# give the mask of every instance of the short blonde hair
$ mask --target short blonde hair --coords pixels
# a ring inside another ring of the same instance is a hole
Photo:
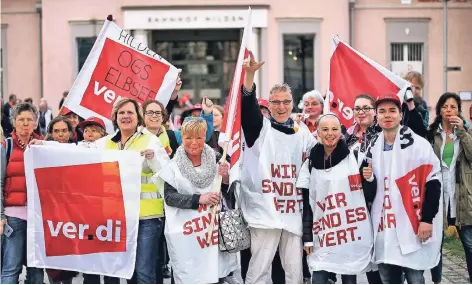
[[[181,132],[182,136],[187,135],[193,135],[198,134],[202,132],[206,134],[207,128],[207,122],[201,117],[197,117],[191,118],[193,117],[188,117],[184,122],[181,128]]]

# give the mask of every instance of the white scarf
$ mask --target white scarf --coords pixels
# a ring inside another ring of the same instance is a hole
[[[372,142],[372,146],[367,155],[367,159],[372,158],[372,167],[377,180],[377,192],[372,209],[372,216],[374,232],[374,242],[377,237],[383,209],[386,188],[388,188],[389,196],[396,222],[395,229],[397,240],[388,240],[396,236],[385,235],[386,243],[398,243],[398,247],[376,247],[375,251],[380,251],[389,258],[380,262],[398,265],[414,269],[422,270],[432,268],[437,264],[442,237],[442,193],[438,212],[433,221],[433,235],[429,240],[422,244],[417,236],[418,227],[421,219],[421,213],[425,190],[425,184],[429,181],[440,178],[440,163],[431,146],[425,139],[417,135],[407,127],[403,126],[398,130],[392,150],[390,151],[392,156],[389,172],[384,161],[384,132],[380,133],[376,140]]]

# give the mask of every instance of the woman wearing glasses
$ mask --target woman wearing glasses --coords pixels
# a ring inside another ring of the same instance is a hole
[[[360,94],[355,98],[354,107],[354,114],[355,124],[348,128],[345,137],[346,142],[348,146],[351,150],[355,150],[359,152],[365,152],[367,146],[375,135],[377,133],[381,131],[376,124],[374,103],[375,101],[373,97],[367,94]]]
[[[182,139],[180,130],[172,131],[174,130],[166,130],[164,122],[169,119],[169,113],[172,109],[172,107],[166,109],[163,104],[156,100],[150,100],[145,102],[144,102],[142,107],[144,116],[144,126],[153,134],[157,136],[170,157],[171,158],[173,157],[178,146],[182,144]],[[201,104],[203,112],[199,115],[207,121],[206,143],[211,139],[214,130],[213,123],[213,102],[205,96]],[[180,90],[182,83],[180,77],[174,90],[174,94]]]

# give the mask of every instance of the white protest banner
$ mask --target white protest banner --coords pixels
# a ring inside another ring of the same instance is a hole
[[[359,274],[365,270],[371,261],[373,249],[373,240],[372,225],[366,203],[360,174],[354,154],[351,153],[328,171],[310,166],[307,160],[302,167],[297,183],[297,188],[306,188],[309,192],[309,201],[313,214],[312,232],[313,236],[313,253],[306,258],[311,271],[318,271],[322,270],[338,274],[345,274],[352,275]],[[311,174],[309,167],[312,167]]]
[[[139,213],[141,178],[141,160],[137,152],[107,151],[94,149],[53,146],[31,146],[25,153],[25,170],[27,186],[28,219],[27,230],[27,265],[33,267],[68,270],[131,279],[135,266]]]
[[[113,127],[110,120],[113,103],[120,97],[132,98],[141,103],[147,100],[158,100],[165,106],[168,102],[176,83],[179,70],[173,66],[160,56],[138,41],[114,23],[109,16],[101,30],[93,47],[73,85],[63,106],[86,119],[92,116],[101,117],[105,122],[108,132],[113,132]]]

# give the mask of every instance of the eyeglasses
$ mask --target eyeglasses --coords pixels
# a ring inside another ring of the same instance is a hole
[[[199,122],[204,121],[206,120],[202,117],[196,117],[188,116],[190,117],[186,117],[184,120],[184,123],[191,121],[195,121]]]
[[[146,110],[145,115],[150,117],[154,116],[159,117],[163,114],[159,111],[147,111]]]
[[[360,108],[362,107],[355,107],[354,110],[355,112],[359,113],[361,112],[366,113],[370,111],[371,110],[376,109],[372,107],[363,106],[365,107]]]
[[[276,105],[280,105],[282,103],[283,105],[287,105],[291,104],[292,100],[282,100],[284,101],[276,100],[269,100],[269,103]]]

